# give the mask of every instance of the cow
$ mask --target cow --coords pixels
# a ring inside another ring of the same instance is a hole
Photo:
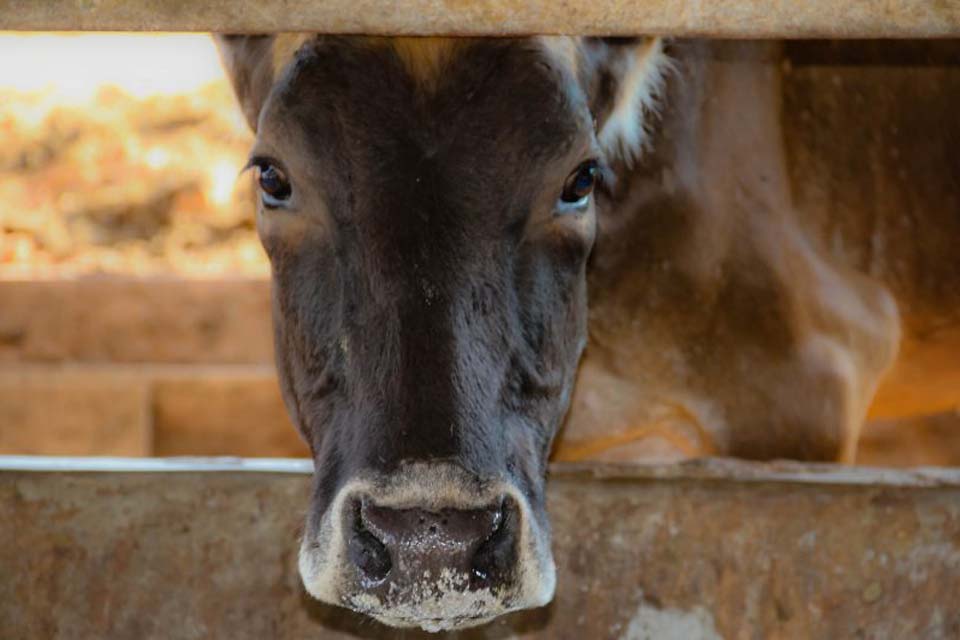
[[[323,602],[350,608],[391,626],[442,630],[468,627],[551,601],[556,581],[543,490],[548,457],[626,459],[699,454],[852,461],[860,428],[882,377],[894,362],[903,328],[894,289],[827,241],[818,220],[795,206],[779,110],[782,69],[777,45],[560,37],[497,39],[280,35],[217,35],[219,49],[244,114],[257,136],[249,163],[259,186],[257,229],[271,262],[275,352],[281,389],[289,414],[311,449],[315,465],[312,495],[298,559],[305,590]],[[846,246],[865,242],[853,233]]]

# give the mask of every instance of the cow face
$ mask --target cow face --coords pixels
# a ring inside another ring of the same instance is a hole
[[[318,599],[358,610],[391,625],[440,629],[470,626],[509,611],[542,605],[551,600],[555,581],[544,502],[545,467],[552,440],[566,409],[586,333],[585,264],[595,236],[594,193],[609,152],[630,155],[642,141],[642,111],[659,73],[659,41],[608,44],[570,39],[468,40],[229,36],[219,39],[224,60],[257,139],[250,161],[261,187],[257,227],[272,264],[276,357],[283,392],[291,417],[311,447],[316,467],[313,495],[300,554],[300,571],[306,589]]]

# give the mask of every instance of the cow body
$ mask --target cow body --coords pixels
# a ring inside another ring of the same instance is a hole
[[[245,112],[258,135],[252,158],[262,192],[257,226],[273,267],[275,336],[281,385],[290,414],[311,447],[318,471],[299,562],[307,591],[326,602],[348,606],[392,625],[444,629],[478,624],[508,611],[540,605],[552,598],[554,574],[543,493],[547,457],[569,406],[573,406],[554,452],[559,459],[623,459],[703,454],[850,460],[875,389],[896,355],[902,323],[894,288],[850,260],[822,235],[829,225],[799,206],[780,113],[782,69],[777,46],[676,43],[669,60],[659,40],[612,41],[559,38],[463,40],[245,36],[221,38],[224,58]],[[862,239],[851,235],[839,243],[848,249]]]
[[[955,257],[960,241],[960,120],[950,115],[960,99],[960,51],[955,43],[925,44],[868,43],[752,44],[676,43],[672,52],[682,70],[668,86],[662,123],[645,160],[621,179],[609,203],[600,203],[599,230],[590,273],[590,337],[570,415],[555,455],[560,459],[630,460],[708,455],[852,461],[864,417],[893,418],[952,409],[959,405],[960,263]]]

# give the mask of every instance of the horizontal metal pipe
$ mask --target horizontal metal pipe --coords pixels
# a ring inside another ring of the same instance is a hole
[[[833,464],[784,461],[768,462],[754,462],[729,458],[700,458],[677,463],[650,464],[554,463],[550,465],[550,478],[589,482],[648,482],[661,481],[690,482],[699,481],[758,484],[802,484],[844,486],[877,486],[911,488],[951,488],[960,490],[960,468],[934,467],[907,469],[856,467]],[[314,470],[312,461],[305,458],[247,458],[231,456],[210,457],[206,456],[154,457],[0,455],[0,471],[157,473],[162,472],[248,472],[310,474]]]

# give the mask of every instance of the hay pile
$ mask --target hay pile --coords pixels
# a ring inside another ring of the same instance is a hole
[[[48,91],[23,91],[0,86],[0,218],[0,276],[24,277],[99,272],[200,275],[238,274],[264,275],[269,271],[254,231],[251,178],[238,175],[252,141],[225,79],[179,93],[137,97],[109,84],[95,89],[92,98],[80,104],[65,103]]]

